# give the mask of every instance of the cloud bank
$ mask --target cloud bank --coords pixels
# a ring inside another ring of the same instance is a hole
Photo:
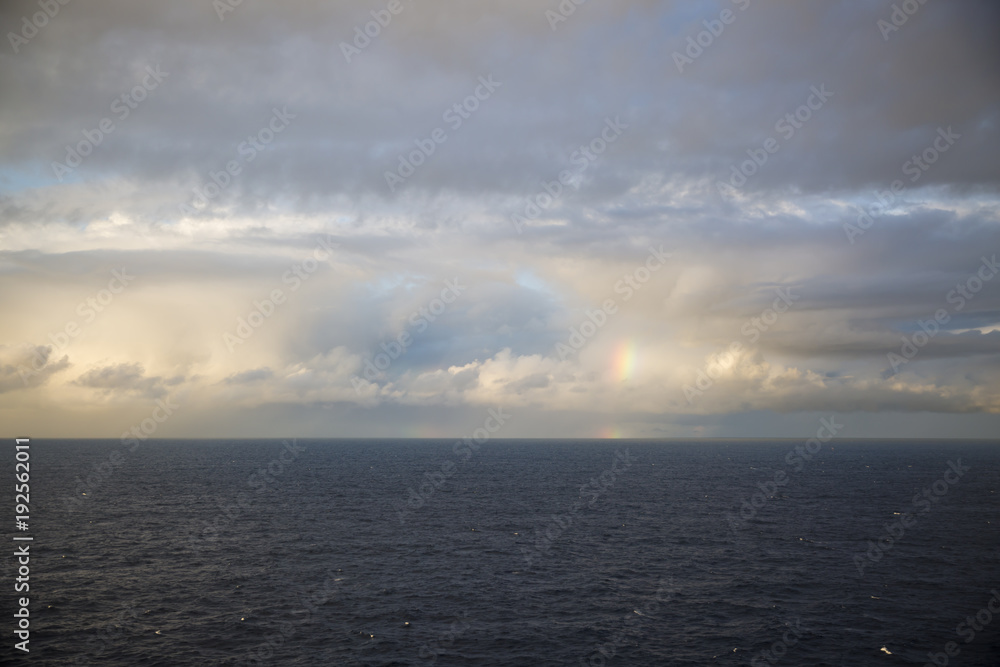
[[[813,432],[819,415],[841,414],[851,435],[987,437],[1000,425],[1000,205],[996,156],[1000,151],[1000,53],[995,38],[1000,12],[994,4],[926,2],[895,16],[892,2],[626,2],[297,2],[279,6],[185,0],[162,6],[109,0],[61,4],[47,15],[37,2],[4,2],[0,18],[7,39],[0,49],[0,306],[0,419],[9,429],[41,436],[118,437],[167,397],[181,406],[156,436],[454,436],[480,423],[485,410],[501,405],[513,415],[505,437],[793,436]]]

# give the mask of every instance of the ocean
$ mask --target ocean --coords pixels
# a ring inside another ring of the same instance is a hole
[[[1000,447],[996,441],[801,441],[498,440],[151,440],[130,446],[114,440],[31,440],[30,583],[30,654],[13,650],[14,593],[7,587],[4,663],[31,665],[369,665],[373,666],[486,665],[830,665],[1000,665]],[[12,580],[17,566],[9,548],[4,569]],[[5,456],[5,480],[13,476],[14,456]]]

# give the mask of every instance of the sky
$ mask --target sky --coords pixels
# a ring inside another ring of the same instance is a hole
[[[984,1],[620,2],[533,0],[327,2],[38,0],[0,4],[0,426],[13,437],[461,437],[487,425],[496,437],[578,438],[809,437],[832,418],[842,437],[995,437],[1000,430],[1000,126],[1000,4]]]

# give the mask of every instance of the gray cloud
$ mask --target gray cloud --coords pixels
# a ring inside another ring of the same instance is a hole
[[[0,393],[22,390],[43,385],[54,375],[70,366],[68,356],[56,357],[56,353],[52,346],[44,345],[26,345],[18,347],[0,345]]]
[[[271,369],[265,367],[263,368],[255,369],[238,373],[231,375],[223,380],[227,384],[247,384],[270,379],[275,375]]]
[[[220,20],[209,2],[187,0],[163,5],[101,0],[67,4],[24,44],[0,44],[0,87],[6,92],[0,134],[0,306],[25,317],[1,325],[0,390],[11,404],[42,392],[46,401],[139,401],[185,391],[195,407],[169,427],[221,433],[263,407],[281,418],[265,426],[322,428],[336,413],[373,433],[499,402],[559,418],[525,417],[541,433],[605,431],[621,423],[641,434],[689,434],[692,414],[710,435],[732,428],[824,410],[861,415],[873,434],[916,412],[996,415],[1000,332],[1000,281],[989,281],[960,307],[947,296],[1000,248],[998,184],[1000,89],[999,9],[994,2],[926,3],[885,40],[876,22],[892,12],[890,2],[708,3],[653,2],[585,3],[552,29],[546,14],[557,2],[410,3],[348,64],[341,49],[384,3],[340,4],[306,1],[285,6],[243,3]],[[748,352],[693,405],[680,389],[734,340],[747,344]],[[950,319],[898,373],[887,373],[887,355],[943,307]],[[620,308],[580,350],[562,359],[555,349],[609,297]],[[90,317],[77,304],[106,287],[108,270],[124,266],[138,276],[127,292]],[[54,341],[73,322],[80,330],[63,351],[32,344],[41,370],[25,385],[13,350],[29,341]],[[680,72],[673,56],[728,7],[736,19]],[[408,320],[457,275],[468,290],[422,328]],[[641,266],[651,244],[673,254],[627,301],[617,286]],[[374,382],[354,383],[371,360],[404,332],[413,339]],[[393,193],[384,175],[429,140],[435,149]],[[17,0],[0,7],[0,26],[17,33],[38,4]],[[101,139],[60,182],[52,167],[87,137]],[[752,324],[770,308],[777,288],[792,288],[797,300],[770,325]],[[611,118],[628,127],[592,160],[580,158]],[[718,183],[766,153],[734,193],[719,194]],[[321,238],[337,244],[329,258],[308,265]],[[180,210],[214,182],[220,191],[195,208]],[[288,109],[287,128],[266,131],[275,110]],[[500,83],[485,99],[474,97],[481,76]],[[933,147],[940,128],[960,136],[945,149]],[[860,235],[848,231],[867,210],[873,221]],[[83,372],[74,380],[57,375],[71,360]],[[223,337],[253,319],[235,347]],[[510,220],[537,205],[519,234]],[[816,108],[807,104],[819,88],[833,93]],[[445,113],[471,99],[467,119]],[[808,120],[786,119],[806,104]],[[114,131],[93,134],[106,117]],[[260,307],[279,289],[281,303]],[[932,148],[925,170],[914,162]]]
[[[167,393],[163,386],[166,382],[160,377],[146,377],[142,365],[137,363],[121,363],[103,367],[90,369],[74,380],[74,384],[83,387],[100,390],[106,393],[117,393],[122,392],[140,395],[151,398],[161,398]]]

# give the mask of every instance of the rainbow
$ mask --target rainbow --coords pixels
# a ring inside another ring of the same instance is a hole
[[[619,343],[615,350],[613,360],[613,378],[619,382],[624,382],[632,378],[636,368],[637,360],[636,346],[633,340],[628,339]]]
[[[407,426],[403,429],[404,437],[408,438],[427,439],[443,439],[447,438],[446,432],[442,429],[432,424],[415,424]]]

